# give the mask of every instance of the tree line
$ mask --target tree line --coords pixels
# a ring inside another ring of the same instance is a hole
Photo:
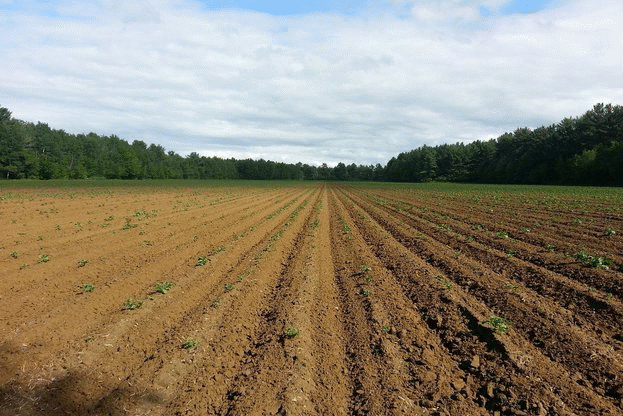
[[[402,182],[441,181],[503,183],[608,185],[623,186],[623,106],[598,104],[580,117],[564,119],[559,123],[534,129],[521,128],[492,140],[421,147],[391,158],[386,165],[362,165],[338,163],[335,167],[285,163],[250,159],[240,160],[201,156],[195,152],[183,157],[158,145],[135,140],[131,144],[115,135],[101,136],[95,133],[73,134],[50,128],[47,124],[27,122],[13,118],[9,109],[0,107],[0,178],[20,178],[45,179],[65,178],[78,179],[97,177],[115,179],[254,179],[391,181]]]

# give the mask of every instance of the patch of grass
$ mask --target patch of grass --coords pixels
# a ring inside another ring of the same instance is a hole
[[[130,298],[124,303],[123,308],[125,310],[133,310],[141,308],[144,302],[145,301],[141,300]]]
[[[198,344],[198,341],[195,339],[191,337],[187,337],[183,342],[181,346],[182,346],[183,349],[193,349],[197,348]]]
[[[158,293],[165,294],[172,289],[175,285],[175,283],[169,282],[160,282],[154,285],[154,291]]]

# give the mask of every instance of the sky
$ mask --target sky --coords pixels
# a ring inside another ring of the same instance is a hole
[[[623,105],[623,2],[619,0],[553,0],[523,1],[499,0],[388,0],[368,2],[353,0],[328,1],[196,0],[0,0],[0,104],[20,120],[49,123],[50,127],[77,134],[90,132],[158,144],[186,157],[192,151],[204,156],[264,159],[287,163],[384,165],[394,156],[421,146],[492,139],[521,127],[534,128],[581,115],[600,102]]]

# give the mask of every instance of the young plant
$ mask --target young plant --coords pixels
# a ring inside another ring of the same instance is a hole
[[[89,260],[85,259],[80,259],[78,263],[78,267],[84,267],[89,264]]]
[[[199,266],[204,266],[210,262],[210,261],[209,257],[206,256],[202,256],[198,258],[196,265]]]
[[[300,334],[300,329],[296,327],[287,327],[284,332],[286,338],[292,339]]]
[[[236,287],[232,284],[229,284],[225,285],[225,292],[229,292],[234,290],[235,288]]]
[[[506,320],[506,319],[496,315],[494,315],[485,323],[487,323],[492,326],[495,331],[497,334],[504,335],[510,329],[511,325],[511,323]]]
[[[361,265],[360,270],[365,273],[371,271],[372,269],[372,267],[368,265],[364,264],[365,265]]]
[[[580,250],[575,256],[577,260],[593,268],[598,269],[608,270],[611,263],[609,259],[604,258],[590,255]]]
[[[126,310],[133,310],[138,309],[143,306],[144,301],[131,298],[124,303],[123,309]]]
[[[154,286],[154,291],[158,293],[165,294],[172,289],[175,285],[175,283],[169,282],[160,282],[155,285]]]
[[[613,229],[609,227],[605,230],[604,234],[607,236],[611,236],[616,235],[616,230]]]
[[[81,289],[83,293],[89,293],[95,291],[96,287],[94,284],[83,284]]]
[[[187,349],[195,349],[198,345],[198,341],[195,339],[191,337],[187,337],[182,344],[182,348]]]
[[[37,258],[38,263],[46,263],[50,261],[50,259],[49,255],[45,254],[40,254]]]

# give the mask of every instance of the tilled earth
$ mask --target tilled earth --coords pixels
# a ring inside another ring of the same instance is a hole
[[[272,186],[266,183],[256,186],[202,187],[138,187],[0,192],[0,415],[511,415],[623,415],[623,217],[618,200],[537,193],[502,193],[492,190],[452,192],[424,187],[351,186],[319,183]],[[166,294],[155,291],[155,284],[172,282]]]

